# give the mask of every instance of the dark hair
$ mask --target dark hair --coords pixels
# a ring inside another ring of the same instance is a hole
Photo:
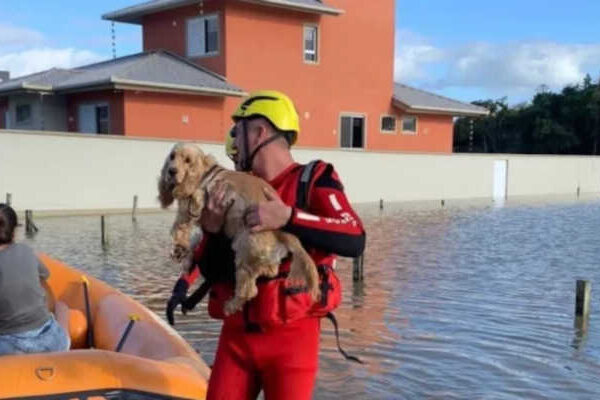
[[[0,203],[0,245],[11,243],[13,241],[15,229],[18,223],[17,215],[12,207],[4,203]]]

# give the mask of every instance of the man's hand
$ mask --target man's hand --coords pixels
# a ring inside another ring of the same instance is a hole
[[[208,199],[205,207],[202,212],[201,219],[201,225],[204,230],[211,233],[217,233],[221,231],[225,220],[225,215],[232,201],[226,201],[226,197],[228,189],[226,183],[223,181],[218,181],[208,195]]]
[[[292,213],[292,208],[284,203],[277,194],[266,188],[264,190],[267,200],[256,205],[247,208],[244,220],[247,226],[251,228],[252,232],[258,232],[268,230],[276,230],[286,225]]]
[[[167,319],[170,325],[175,325],[174,312],[178,305],[182,304],[182,311],[185,314],[187,310],[183,306],[183,304],[187,297],[187,293],[189,286],[187,282],[181,277],[176,283],[173,289],[172,295],[169,299],[167,303],[166,312]]]

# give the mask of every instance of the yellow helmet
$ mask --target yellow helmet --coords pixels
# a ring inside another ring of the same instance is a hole
[[[232,132],[235,128],[235,125],[231,130],[227,131],[225,139],[225,150],[226,154],[230,159],[234,160],[234,157],[237,155],[238,151],[234,143],[235,139],[233,135],[232,136]]]
[[[299,118],[293,103],[290,98],[281,92],[270,90],[262,90],[251,93],[249,97],[241,103],[232,115],[232,118],[236,123],[238,120],[255,117],[263,117],[270,121],[279,131],[286,133],[292,133],[289,137],[291,146],[296,143],[297,137],[299,130]]]

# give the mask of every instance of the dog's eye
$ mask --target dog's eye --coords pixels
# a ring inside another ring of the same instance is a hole
[[[175,154],[173,153],[170,154],[170,159],[171,161],[174,160],[175,156]]]
[[[186,157],[185,162],[189,164],[191,161],[190,157]]]

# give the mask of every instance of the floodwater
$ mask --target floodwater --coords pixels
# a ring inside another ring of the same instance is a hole
[[[364,359],[368,364],[359,365],[344,360],[336,350],[332,327],[323,320],[322,345],[315,399],[365,398],[376,399],[600,399],[600,232],[600,201],[588,201],[569,204],[516,205],[505,207],[448,207],[444,209],[405,209],[402,205],[383,210],[368,207],[360,211],[368,233],[364,283],[352,283],[352,260],[341,259],[337,268],[344,285],[343,303],[336,314],[340,323],[342,344],[348,352]],[[37,250],[46,252],[105,281],[141,302],[161,316],[179,270],[168,260],[169,232],[173,214],[139,215],[135,224],[129,216],[109,217],[109,248],[105,252],[100,246],[100,217],[38,218],[39,235],[25,240]],[[186,316],[178,315],[177,329],[210,364],[213,360],[221,323],[209,319],[202,304],[197,311]],[[587,331],[573,328],[576,279],[592,281],[592,311]]]

